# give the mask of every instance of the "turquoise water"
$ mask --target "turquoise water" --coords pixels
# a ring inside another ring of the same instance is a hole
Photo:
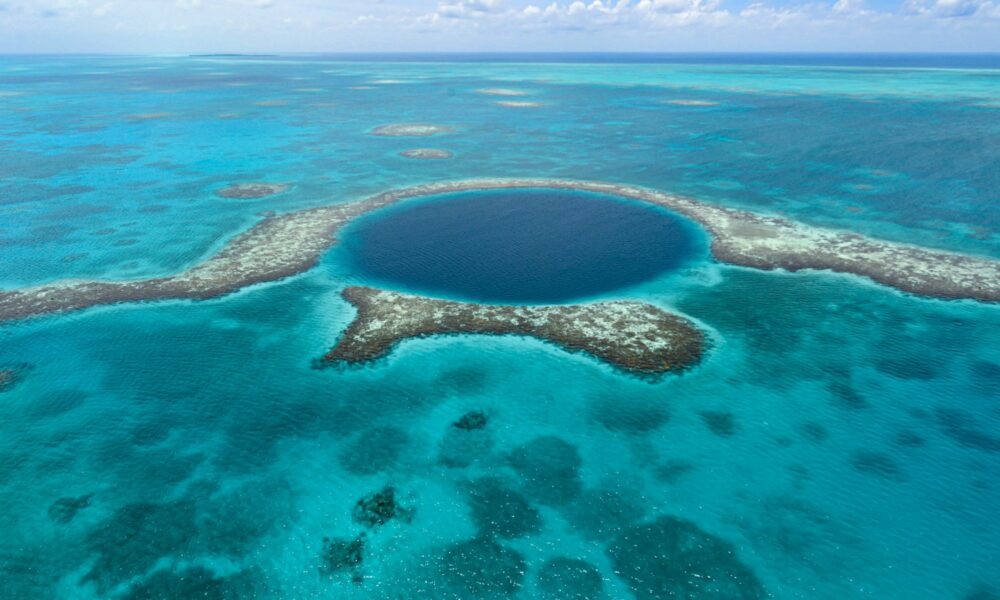
[[[594,296],[639,284],[692,262],[698,247],[696,227],[660,209],[607,196],[578,192],[519,190],[453,194],[407,203],[360,220],[341,235],[343,253],[352,272],[378,282],[381,286],[483,302],[522,303],[564,302]]]
[[[636,298],[681,311],[708,330],[714,344],[702,365],[686,374],[651,383],[534,340],[505,337],[447,337],[406,342],[386,360],[364,368],[313,369],[354,315],[338,293],[347,284],[369,282],[337,248],[306,274],[215,300],[106,307],[0,326],[0,366],[22,374],[0,401],[0,598],[384,598],[589,597],[648,598],[672,571],[655,561],[674,538],[699,539],[689,524],[712,536],[695,563],[700,573],[727,568],[748,598],[761,588],[775,598],[981,598],[998,593],[1000,442],[1000,313],[995,306],[914,298],[845,275],[761,273],[700,260],[599,298]],[[729,205],[931,246],[999,257],[1000,74],[997,70],[737,65],[441,64],[181,58],[2,58],[0,73],[0,286],[7,288],[71,277],[129,278],[171,273],[199,261],[267,212],[353,201],[392,187],[471,176],[574,177],[644,185]],[[355,519],[357,501],[392,485],[400,510],[382,526]],[[232,183],[258,180],[293,184],[284,194],[257,200],[222,200],[213,191]],[[449,135],[415,139],[370,137],[371,128],[402,121],[454,126]],[[347,548],[365,530],[360,565],[331,570],[329,551]],[[521,88],[537,108],[510,108],[476,89]],[[452,160],[411,161],[398,153],[419,146],[451,150]],[[456,427],[464,415],[479,411],[487,422],[480,430]]]

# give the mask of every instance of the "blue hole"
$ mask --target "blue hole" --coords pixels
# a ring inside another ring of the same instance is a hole
[[[699,253],[698,237],[692,226],[669,212],[650,205],[587,192],[540,190],[500,190],[447,194],[404,203],[357,220],[341,237],[350,268],[359,276],[391,287],[482,302],[521,303],[559,302],[587,297],[638,284],[686,265]]]

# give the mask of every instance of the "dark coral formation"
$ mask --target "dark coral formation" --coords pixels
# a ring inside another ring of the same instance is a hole
[[[583,305],[531,306],[485,305],[433,299],[364,287],[349,287],[342,295],[358,309],[358,314],[337,345],[323,357],[326,362],[364,363],[383,357],[401,340],[441,334],[509,334],[534,336],[572,351],[586,352],[622,369],[639,374],[658,374],[686,369],[699,361],[706,344],[704,334],[688,320],[644,303],[620,301]]]
[[[160,503],[141,502],[124,505],[92,528],[84,537],[84,547],[94,556],[81,580],[82,584],[93,583],[100,598],[114,597],[111,590],[146,575],[166,562],[191,561],[202,555],[233,559],[243,556],[269,532],[284,509],[275,507],[273,496],[288,495],[287,486],[274,481],[264,485],[248,484],[227,492],[221,492],[214,484],[196,481],[189,488],[189,493],[181,499]],[[170,485],[166,489],[174,490],[176,486]]]
[[[290,187],[286,184],[272,183],[261,183],[244,183],[234,184],[216,191],[217,195],[223,198],[232,199],[256,199],[278,194],[285,191]]]
[[[705,425],[714,435],[725,438],[731,437],[736,433],[737,428],[734,416],[731,413],[723,411],[702,411],[700,415]]]
[[[0,392],[4,392],[13,387],[15,381],[16,375],[15,371],[11,369],[0,370]]]
[[[988,388],[995,393],[1000,393],[1000,364],[986,360],[975,360],[970,366],[969,370],[975,384],[980,385],[984,388]]]
[[[51,504],[48,509],[48,516],[55,522],[61,524],[68,524],[73,521],[79,511],[89,507],[94,493],[90,493],[77,497],[63,497],[58,499]]]
[[[968,448],[991,452],[1000,452],[1000,436],[992,435],[984,428],[978,426],[971,414],[958,409],[938,408],[935,412],[940,426],[944,433],[957,443]]]
[[[603,395],[594,400],[591,410],[593,417],[605,428],[610,431],[636,435],[641,435],[657,430],[670,420],[670,413],[662,399],[653,400],[643,395],[638,395],[618,394],[620,395]]]
[[[819,423],[809,421],[801,424],[799,428],[803,436],[807,438],[810,442],[819,443],[824,442],[829,437],[829,433],[826,427]]]
[[[463,365],[447,367],[438,378],[436,384],[459,395],[475,394],[486,388],[490,375],[489,370],[481,366]]]
[[[484,459],[489,455],[493,447],[493,437],[490,431],[486,428],[489,421],[485,413],[478,411],[470,411],[453,423],[445,433],[440,446],[440,462],[448,467],[459,468],[466,467],[477,461]]]
[[[905,431],[901,431],[895,436],[894,441],[896,445],[904,447],[914,448],[924,446],[927,440],[922,436],[912,431],[906,430]]]
[[[6,392],[11,390],[23,379],[25,375],[32,367],[26,364],[20,364],[22,365],[6,366],[0,367],[0,393]]]
[[[536,438],[514,450],[509,459],[511,465],[521,478],[523,490],[532,498],[544,504],[555,505],[564,504],[579,495],[583,487],[579,474],[581,459],[576,448],[567,442],[555,436],[544,436]]]
[[[87,537],[87,546],[99,555],[83,578],[83,582],[94,582],[99,592],[105,593],[119,583],[145,574],[164,556],[180,554],[191,547],[192,542],[198,535],[195,503],[190,501],[180,501],[164,504],[138,503],[127,505],[117,510],[107,523],[94,529]]]
[[[408,521],[412,518],[412,512],[397,503],[395,487],[388,486],[357,501],[352,513],[352,519],[357,523],[371,529],[385,524],[394,519],[399,518]]]
[[[445,548],[439,563],[439,580],[436,584],[444,587],[444,595],[434,597],[463,598],[486,600],[513,597],[522,587],[527,564],[523,556],[515,550],[502,546],[492,539],[486,538],[476,538],[471,540],[454,544]]]
[[[597,600],[603,597],[603,578],[597,568],[583,560],[564,557],[557,557],[547,561],[540,569],[536,581],[543,598],[550,600]]]
[[[768,547],[779,555],[776,560],[780,563],[805,566],[817,574],[825,574],[835,570],[842,572],[856,572],[859,567],[859,557],[863,555],[863,546],[868,541],[857,536],[849,524],[837,519],[826,510],[805,501],[797,496],[789,494],[776,495],[762,498],[753,493],[753,503],[757,506],[756,510],[742,513],[736,519],[747,539],[754,540],[755,545]]]
[[[628,529],[616,538],[607,548],[607,553],[617,571],[624,579],[638,600],[673,598],[692,600],[752,600],[766,598],[768,594],[754,572],[737,558],[736,549],[728,542],[706,532],[691,522],[664,515],[655,521]]]
[[[689,461],[677,459],[672,459],[665,462],[656,469],[656,475],[659,480],[669,484],[675,484],[684,476],[690,473],[696,468],[695,464]]]
[[[841,408],[852,410],[861,410],[869,407],[869,403],[867,399],[855,390],[855,388],[847,381],[840,379],[829,382],[826,387],[833,396],[835,404]]]
[[[542,521],[540,513],[518,492],[507,486],[503,480],[491,477],[486,477],[471,482],[466,488],[467,500],[471,510],[472,518],[483,536],[510,539],[534,535],[541,531]]]
[[[452,425],[457,428],[468,431],[484,429],[488,422],[488,417],[481,411],[471,411],[464,414]]]
[[[853,453],[851,457],[851,464],[859,472],[870,474],[885,478],[894,479],[898,479],[902,477],[902,471],[898,464],[888,455],[882,452],[870,450],[860,450]]]
[[[360,583],[363,579],[361,568],[364,560],[367,541],[366,534],[362,533],[353,539],[332,538],[324,538],[320,571],[323,575],[332,576],[339,573],[346,572],[350,574],[353,582]]]

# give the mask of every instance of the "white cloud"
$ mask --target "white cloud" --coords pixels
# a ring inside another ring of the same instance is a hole
[[[979,16],[989,18],[1000,18],[1000,5],[990,0],[908,0],[903,8],[912,14],[940,18],[955,18]]]
[[[452,19],[463,19],[478,18],[486,15],[497,14],[503,12],[502,4],[502,0],[445,0],[440,2],[434,16],[441,18]]]
[[[864,51],[948,51],[983,52],[1000,50],[1000,0],[899,0],[895,7],[876,7],[861,0],[218,0],[0,0],[0,50],[17,51],[144,51],[369,51],[373,50],[476,51],[615,50],[626,51],[764,51],[771,50]],[[186,32],[184,36],[169,36],[170,31]]]

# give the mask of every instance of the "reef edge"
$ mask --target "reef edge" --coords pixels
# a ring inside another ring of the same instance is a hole
[[[625,371],[642,375],[655,375],[686,370],[700,361],[706,346],[705,334],[688,319],[646,303],[622,300],[573,305],[497,305],[470,303],[430,298],[354,285],[342,291],[343,297],[357,309],[357,314],[337,343],[322,359],[323,363],[361,364],[384,358],[403,340],[450,334],[514,335],[534,337],[551,343],[567,351],[585,353]]]
[[[336,242],[336,231],[358,216],[410,198],[464,191],[532,188],[574,190],[601,193],[649,203],[674,211],[702,225],[711,236],[711,252],[719,262],[766,270],[827,270],[858,275],[902,291],[929,297],[1000,302],[1000,261],[872,238],[846,231],[815,227],[782,218],[718,206],[650,189],[611,183],[553,179],[476,179],[425,184],[387,191],[363,200],[269,216],[234,238],[218,252],[188,270],[171,276],[138,280],[62,280],[43,285],[0,292],[0,322],[114,303],[171,299],[210,299],[253,285],[278,280],[303,272],[315,265],[321,255]]]

